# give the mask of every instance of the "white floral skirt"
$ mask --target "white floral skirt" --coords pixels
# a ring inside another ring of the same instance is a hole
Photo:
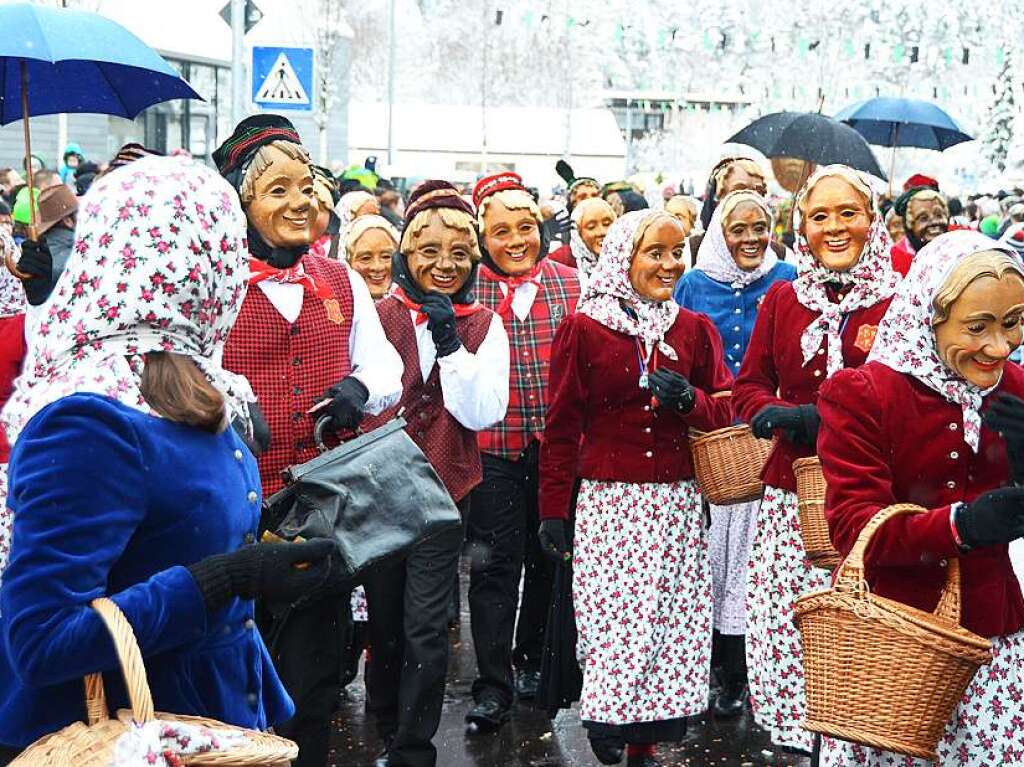
[[[746,583],[750,549],[756,528],[756,519],[759,501],[724,506],[710,505],[711,524],[709,531],[709,546],[714,598],[714,629],[725,635],[743,635],[746,631]]]
[[[826,767],[999,767],[1024,764],[1024,631],[1012,635],[993,638],[994,661],[978,670],[946,727],[945,735],[938,745],[938,759],[933,762],[823,737],[821,764]]]
[[[698,714],[706,710],[709,692],[712,608],[711,582],[700,494],[693,481],[670,483],[630,483],[583,480],[576,509],[573,592],[578,633],[577,650],[583,670],[580,716],[582,720],[614,725],[663,721]]]
[[[829,580],[829,572],[809,565],[800,535],[796,494],[767,485],[757,514],[757,528],[751,548],[747,584],[747,628],[746,649],[750,694],[755,723],[769,733],[773,744],[811,751],[812,735],[802,728],[806,707],[802,645],[798,630],[793,620],[793,605],[796,599],[810,591],[827,587]]]

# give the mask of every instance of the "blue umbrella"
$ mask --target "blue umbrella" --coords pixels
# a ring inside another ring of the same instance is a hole
[[[61,113],[98,113],[133,118],[152,104],[180,98],[200,99],[199,95],[161,56],[131,33],[113,21],[94,13],[25,3],[0,4],[0,126],[25,117]]]
[[[0,126],[23,118],[26,158],[32,154],[28,117],[59,113],[98,113],[133,118],[149,106],[172,99],[200,97],[162,57],[131,33],[116,23],[95,13],[23,3],[0,4]],[[35,239],[36,207],[30,206],[31,221],[30,234]],[[29,187],[34,186],[31,161],[26,163]]]
[[[892,147],[914,147],[941,151],[960,143],[973,140],[972,136],[965,133],[951,116],[936,105],[926,101],[912,99],[880,97],[857,103],[840,111],[834,118],[848,124],[856,130],[871,144]]]

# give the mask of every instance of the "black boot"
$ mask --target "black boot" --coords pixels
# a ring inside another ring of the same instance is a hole
[[[589,738],[591,748],[595,756],[602,765],[615,765],[620,763],[623,757],[625,749],[625,743],[621,738],[605,735],[596,737],[591,735]]]
[[[721,691],[715,700],[713,710],[715,717],[725,719],[734,718],[742,714],[746,706],[747,690],[747,678],[745,656],[745,637],[741,635],[721,635],[721,648],[723,672],[723,683]]]

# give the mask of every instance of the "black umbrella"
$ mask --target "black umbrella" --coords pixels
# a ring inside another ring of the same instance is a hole
[[[885,176],[865,139],[854,129],[829,117],[815,113],[779,112],[761,117],[728,139],[727,143],[739,143],[753,147],[769,158],[782,157],[795,157],[818,165],[841,164],[864,171],[884,180]]]

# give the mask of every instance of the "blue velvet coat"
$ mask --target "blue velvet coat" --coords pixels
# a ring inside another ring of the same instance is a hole
[[[103,669],[110,706],[128,706],[110,635],[88,602],[99,596],[110,596],[129,619],[142,650],[157,711],[208,716],[242,726],[263,728],[290,717],[294,708],[277,676],[253,619],[254,602],[237,600],[208,616],[199,589],[185,566],[209,555],[232,551],[255,539],[262,493],[255,459],[230,428],[219,436],[145,414],[100,395],[75,394],[47,406],[26,425],[13,449],[9,470],[9,506],[15,512],[11,557],[0,588],[0,744],[21,747],[84,716],[82,676]]]
[[[778,281],[792,281],[796,275],[796,267],[780,260],[770,271],[758,280],[742,289],[734,289],[730,285],[713,280],[702,271],[695,269],[686,272],[676,285],[674,296],[677,303],[686,308],[707,315],[716,326],[722,338],[728,368],[734,377],[738,374],[753,332],[754,323],[761,301],[771,285]]]

